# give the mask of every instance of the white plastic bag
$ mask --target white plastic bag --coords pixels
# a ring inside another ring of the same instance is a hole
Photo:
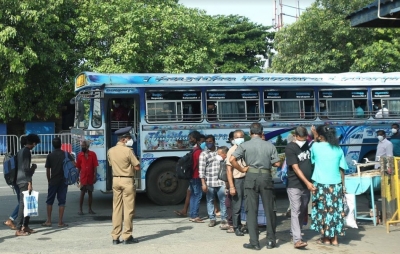
[[[38,200],[39,192],[35,191],[31,191],[31,194],[29,194],[29,191],[22,191],[23,195],[24,199],[23,198],[24,206],[24,217],[29,216],[38,216]]]
[[[354,213],[355,205],[355,194],[345,194],[345,196],[349,210],[349,211],[346,217],[345,218],[345,225],[352,228],[358,228],[355,217],[355,211]]]

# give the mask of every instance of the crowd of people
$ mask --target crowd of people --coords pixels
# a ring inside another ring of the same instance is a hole
[[[204,219],[200,215],[200,202],[204,192],[206,196],[207,211],[209,222],[207,227],[215,227],[220,216],[219,228],[237,236],[244,236],[247,232],[251,240],[243,245],[246,249],[260,250],[258,224],[257,220],[260,196],[266,218],[267,250],[276,247],[276,209],[274,189],[271,168],[281,166],[281,160],[274,145],[264,139],[263,126],[259,123],[251,123],[250,128],[250,138],[246,143],[244,130],[237,130],[229,134],[230,149],[226,146],[216,147],[215,137],[211,135],[204,136],[197,131],[192,131],[187,138],[193,147],[192,160],[193,173],[189,183],[186,200],[183,210],[174,212],[179,216],[187,216],[192,223],[205,223]],[[339,145],[335,128],[325,125],[316,127],[312,126],[310,134],[305,127],[299,126],[294,129],[292,140],[285,148],[285,155],[287,167],[287,191],[291,213],[291,234],[294,248],[304,248],[309,244],[303,240],[302,228],[310,199],[312,204],[310,229],[318,232],[321,236],[316,244],[339,246],[338,236],[343,236],[345,232],[344,194],[346,191],[344,173],[347,167],[343,152]],[[140,169],[139,161],[129,147],[132,142],[131,127],[127,127],[115,132],[119,138],[118,143],[107,151],[107,159],[112,168],[113,182],[113,209],[112,220],[113,228],[111,234],[114,244],[131,244],[139,241],[132,236],[135,199],[136,192],[134,178],[135,171]],[[22,141],[22,147],[16,156],[18,172],[14,187],[17,192],[18,204],[8,220],[3,223],[16,231],[15,236],[26,236],[37,232],[29,227],[29,216],[24,216],[23,191],[33,191],[32,179],[37,165],[31,163],[31,150],[41,141],[36,134],[29,134]],[[47,206],[47,219],[41,226],[52,227],[52,207],[56,197],[59,205],[58,228],[67,227],[63,220],[68,186],[64,181],[63,164],[66,152],[61,151],[61,139],[57,137],[52,140],[54,151],[47,156],[45,166],[48,183]],[[83,202],[86,191],[88,194],[88,214],[96,214],[92,209],[92,199],[93,185],[96,181],[96,170],[98,163],[95,153],[89,150],[90,142],[82,141],[81,151],[77,156],[76,166],[80,172],[80,187],[81,191],[78,215],[83,215]],[[400,155],[400,136],[398,124],[392,124],[392,142],[386,139],[386,133],[382,130],[377,131],[377,160],[382,156]],[[223,181],[218,177],[221,167],[226,167],[227,181]],[[242,208],[246,214],[246,225],[242,224]],[[71,155],[67,154],[72,161]]]

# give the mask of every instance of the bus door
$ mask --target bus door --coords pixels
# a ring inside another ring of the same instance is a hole
[[[126,95],[121,96],[117,97],[113,96],[106,99],[107,103],[107,111],[106,122],[111,124],[107,125],[107,150],[112,147],[116,145],[118,141],[118,136],[114,132],[122,128],[128,127],[132,127],[131,133],[133,141],[132,149],[135,155],[139,157],[139,143],[137,140],[137,136],[139,125],[139,96],[135,95],[127,97]],[[110,190],[112,189],[112,172],[111,167],[109,164],[107,167],[107,175],[109,176],[107,179],[107,189]],[[140,171],[136,171],[135,176],[135,181],[137,185],[137,188],[140,188]]]

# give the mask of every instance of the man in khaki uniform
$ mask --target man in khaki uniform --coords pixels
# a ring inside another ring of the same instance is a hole
[[[112,168],[113,178],[113,210],[112,219],[113,229],[111,233],[113,240],[113,244],[117,244],[121,243],[119,238],[122,234],[123,244],[139,243],[137,239],[133,238],[132,233],[133,224],[134,206],[136,192],[134,184],[134,170],[139,170],[140,168],[139,162],[131,149],[127,147],[132,145],[133,141],[130,133],[131,127],[127,127],[116,131],[115,134],[119,135],[119,140],[115,147],[109,148],[107,155],[108,161]],[[124,232],[122,232],[122,221],[124,221]]]
[[[241,210],[242,202],[244,195],[244,178],[246,174],[241,172],[234,168],[232,166],[229,160],[233,152],[237,149],[238,145],[242,144],[245,140],[244,139],[244,132],[241,130],[236,130],[233,134],[233,146],[229,150],[227,154],[227,175],[229,186],[229,192],[232,199],[232,212],[233,228],[236,236],[244,236],[244,233],[242,232],[241,215]],[[243,159],[238,161],[238,162],[242,168],[246,166]]]

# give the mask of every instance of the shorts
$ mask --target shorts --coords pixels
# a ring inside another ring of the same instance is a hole
[[[68,187],[69,186],[64,183],[60,183],[62,184],[54,185],[49,185],[48,188],[48,194],[46,202],[47,205],[53,205],[56,196],[57,194],[58,206],[65,206]]]
[[[94,186],[92,185],[82,185],[80,188],[80,190],[86,193],[87,192],[93,192],[94,188]]]

